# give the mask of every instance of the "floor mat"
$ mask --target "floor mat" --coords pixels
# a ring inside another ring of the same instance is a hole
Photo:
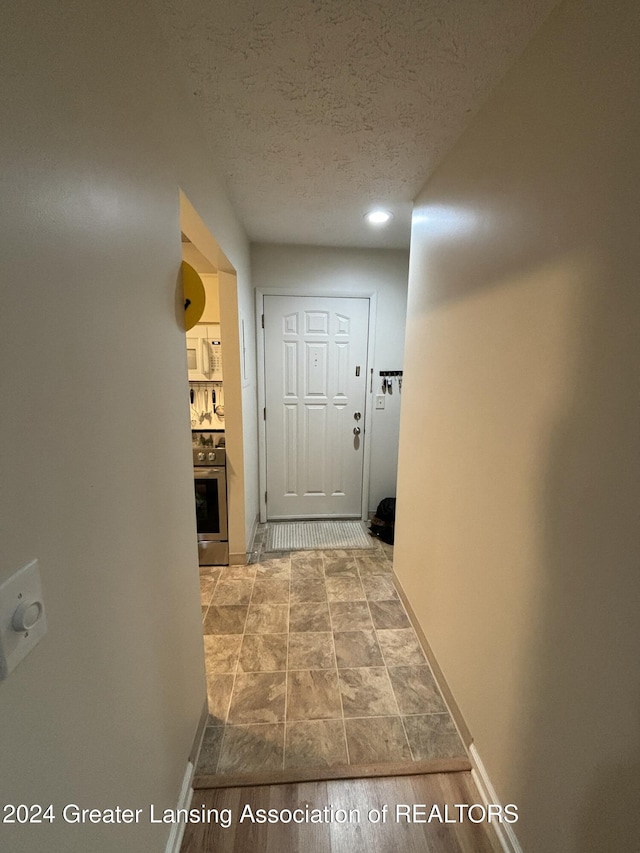
[[[375,541],[368,533],[363,522],[359,521],[308,521],[306,522],[273,522],[269,524],[265,551],[331,550],[336,549],[375,549]]]

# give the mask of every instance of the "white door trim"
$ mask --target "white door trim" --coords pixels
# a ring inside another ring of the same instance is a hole
[[[291,288],[256,288],[256,321],[258,414],[259,492],[260,522],[264,523],[267,519],[265,494],[267,486],[266,461],[266,429],[263,415],[266,397],[266,387],[264,341],[264,330],[262,326],[262,316],[264,312],[264,296],[273,296],[360,298],[369,299],[369,326],[368,330],[366,398],[364,425],[363,472],[361,515],[362,520],[368,519],[368,511],[370,480],[371,456],[372,400],[371,370],[374,369],[373,356],[375,349],[375,339],[377,295],[376,291],[348,293],[343,290],[330,288],[320,291],[304,292]]]

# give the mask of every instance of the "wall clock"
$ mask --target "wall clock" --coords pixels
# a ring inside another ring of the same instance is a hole
[[[194,327],[202,317],[204,310],[206,297],[204,285],[197,271],[186,261],[182,261],[181,265],[184,301],[184,316],[185,330],[187,331]]]

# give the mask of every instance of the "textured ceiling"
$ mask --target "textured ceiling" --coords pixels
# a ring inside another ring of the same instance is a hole
[[[218,169],[225,178],[232,201],[252,241],[351,246],[408,247],[411,203],[440,159],[455,142],[481,104],[551,11],[558,0],[275,0],[153,0],[160,23],[209,142]],[[395,217],[388,228],[372,230],[362,217],[374,203],[391,209]]]

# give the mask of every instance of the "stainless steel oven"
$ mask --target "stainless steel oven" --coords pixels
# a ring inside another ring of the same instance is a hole
[[[228,538],[226,472],[226,452],[224,444],[224,434],[208,432],[193,432],[193,450],[195,495],[199,565],[228,565]]]

